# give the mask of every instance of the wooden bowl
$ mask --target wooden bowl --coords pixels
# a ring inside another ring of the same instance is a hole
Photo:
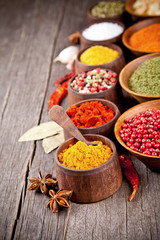
[[[135,0],[127,0],[125,7],[125,10],[132,16],[133,20],[137,21],[138,20],[146,19],[147,18],[160,17],[160,16],[152,15],[143,14],[139,14],[135,13],[135,12],[133,8],[133,4],[137,1]]]
[[[115,114],[115,116],[108,122],[102,125],[97,127],[87,128],[78,128],[78,129],[83,135],[86,134],[97,134],[105,136],[110,136],[114,129],[114,126],[117,120],[120,115],[120,112],[118,108],[114,103],[107,100],[99,99],[88,99],[86,100],[85,100],[78,102],[73,105],[76,105],[78,107],[83,103],[87,102],[96,101],[102,102],[103,105],[107,106],[113,110]],[[72,137],[68,132],[64,130],[64,134],[65,140],[70,138]]]
[[[158,99],[160,98],[160,96],[143,95],[138,93],[136,93],[130,90],[129,87],[129,79],[133,73],[141,64],[147,60],[155,57],[160,56],[160,53],[152,53],[154,54],[149,54],[138,58],[132,61],[125,66],[120,73],[119,78],[119,82],[122,88],[131,95],[139,102],[141,103],[142,102]]]
[[[87,48],[84,49],[79,51],[78,55],[75,61],[75,65],[76,73],[79,73],[85,71],[91,70],[97,68],[97,67],[106,69],[110,69],[114,71],[119,74],[119,73],[121,70],[125,65],[125,61],[123,53],[120,47],[114,44],[110,44],[103,45],[109,48],[117,51],[118,53],[119,51],[119,56],[114,60],[110,62],[104,64],[96,65],[91,65],[85,64],[81,62],[80,61],[80,56]]]
[[[123,22],[123,13],[119,15],[114,15],[116,16],[102,18],[100,17],[93,16],[91,13],[92,8],[98,4],[98,1],[97,3],[93,5],[90,7],[89,8],[87,11],[87,15],[89,24],[96,23],[104,21],[112,20],[116,20],[122,22]]]
[[[90,24],[83,29],[80,35],[80,43],[81,49],[89,48],[90,47],[94,45],[100,45],[104,46],[109,43],[114,43],[118,42],[121,38],[125,29],[125,25],[121,22],[114,20],[107,20],[105,21],[99,21],[99,23],[102,22],[107,22],[116,23],[122,27],[123,29],[122,33],[118,35],[115,37],[111,38],[107,40],[98,41],[90,40],[86,39],[82,34],[84,30],[88,28],[94,24],[96,23]]]
[[[118,77],[115,79],[117,80],[115,84],[110,88],[102,92],[94,93],[86,94],[88,93],[80,93],[74,90],[71,86],[72,81],[74,80],[77,75],[77,73],[69,82],[68,86],[68,90],[69,106],[73,105],[78,102],[89,99],[105,99],[110,101],[114,103],[119,107],[117,108],[121,108],[121,102],[120,100],[122,96],[121,89],[118,81]],[[112,71],[111,69],[110,71]],[[87,72],[86,70],[85,72]]]
[[[77,140],[73,137],[65,142],[57,149],[55,157],[55,163],[56,175],[60,189],[72,190],[73,194],[71,198],[71,201],[82,203],[87,203],[96,202],[107,198],[116,192],[119,188],[121,184],[122,180],[122,175],[116,148],[113,142],[107,138],[99,135],[93,135],[85,135],[86,139],[90,141],[101,141],[106,144],[112,149],[113,153],[110,159],[105,163],[98,167],[86,170],[78,170],[70,169],[65,167],[59,162],[58,157],[59,153],[61,152],[69,146],[69,144],[75,144]]]
[[[122,41],[126,48],[128,48],[134,55],[138,57],[148,53],[153,53],[151,52],[146,52],[140,51],[131,47],[129,44],[129,39],[131,35],[139,30],[140,30],[146,27],[156,23],[160,23],[160,18],[150,18],[152,19],[148,19],[141,21],[140,21],[137,23],[133,25],[127,29],[125,31],[122,36]]]
[[[120,136],[120,133],[121,127],[124,123],[124,120],[127,119],[131,119],[136,115],[141,112],[146,111],[149,109],[160,109],[160,100],[152,100],[154,101],[150,101],[143,103],[139,104],[131,108],[122,114],[117,121],[115,125],[114,130],[116,138],[121,145],[131,153],[135,156],[149,168],[153,171],[160,172],[160,157],[151,156],[147,155],[137,152],[126,146],[126,145],[122,140]]]

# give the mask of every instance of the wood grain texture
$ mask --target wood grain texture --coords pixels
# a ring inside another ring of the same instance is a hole
[[[0,151],[0,179],[1,183],[0,188],[1,193],[0,198],[0,239],[17,239],[21,240],[40,239],[54,239],[58,240],[65,239],[69,240],[76,239],[96,239],[147,240],[158,240],[160,235],[160,175],[152,172],[133,156],[132,158],[140,177],[140,183],[135,197],[132,202],[127,202],[132,189],[129,183],[124,178],[121,188],[111,197],[98,203],[90,204],[79,204],[71,203],[71,208],[63,211],[58,214],[53,214],[45,207],[48,201],[48,197],[27,190],[28,185],[27,176],[38,176],[38,170],[41,170],[43,174],[52,173],[55,177],[54,162],[54,152],[47,155],[44,152],[41,141],[35,142],[18,143],[17,140],[24,132],[35,125],[49,120],[48,113],[48,101],[49,97],[55,88],[54,83],[57,78],[64,75],[68,71],[63,64],[57,63],[53,63],[53,60],[63,48],[69,46],[68,35],[87,26],[87,17],[86,12],[88,7],[96,2],[94,1],[60,0],[25,0],[17,1],[1,0],[0,5],[0,82],[1,86],[0,95],[0,117],[1,123],[0,134],[1,138]],[[66,97],[61,104],[66,110],[68,107],[68,100]],[[125,108],[129,101],[125,99]]]

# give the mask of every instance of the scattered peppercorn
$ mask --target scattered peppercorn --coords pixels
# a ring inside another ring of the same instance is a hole
[[[108,70],[97,68],[96,69],[86,72],[79,73],[71,83],[71,87],[76,91],[80,93],[85,93],[89,94],[92,93],[102,92],[112,87],[116,82],[117,73]]]
[[[121,138],[126,145],[133,150],[140,153],[147,155],[160,157],[160,110],[158,109],[150,109],[146,111],[144,111],[136,115],[131,119],[125,119],[121,131],[120,129],[120,134]]]

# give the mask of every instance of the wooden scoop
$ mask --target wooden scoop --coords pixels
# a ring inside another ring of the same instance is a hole
[[[52,108],[49,112],[50,119],[54,121],[58,124],[64,129],[70,133],[73,137],[80,141],[84,142],[88,145],[93,145],[95,146],[99,143],[91,142],[87,141],[83,136],[76,126],[74,124],[70,118],[62,107],[58,105],[56,105],[52,107]]]

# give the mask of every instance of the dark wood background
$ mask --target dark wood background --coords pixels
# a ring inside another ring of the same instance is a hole
[[[52,173],[55,177],[54,164],[54,153],[46,154],[44,152],[41,141],[18,143],[19,137],[30,128],[38,124],[49,120],[48,113],[48,99],[54,89],[54,80],[68,72],[64,65],[57,63],[53,63],[53,60],[62,49],[70,45],[68,41],[68,35],[76,31],[80,31],[87,23],[86,11],[89,6],[96,1],[88,0],[11,0],[0,0],[0,125],[0,136],[1,140],[0,147],[0,239],[22,239],[27,240],[46,239],[89,240],[93,239],[122,240],[145,240],[149,239],[156,240],[160,239],[160,175],[150,171],[139,161],[133,157],[134,164],[139,174],[140,178],[139,186],[135,197],[132,202],[127,202],[132,189],[129,183],[124,179],[121,187],[114,195],[103,201],[92,204],[81,204],[71,203],[71,207],[57,214],[52,214],[50,210],[46,208],[48,198],[38,193],[27,191],[28,183],[27,176],[37,176],[39,169],[45,174]],[[67,96],[62,103],[65,109],[69,106]],[[125,106],[129,101],[125,99]]]

